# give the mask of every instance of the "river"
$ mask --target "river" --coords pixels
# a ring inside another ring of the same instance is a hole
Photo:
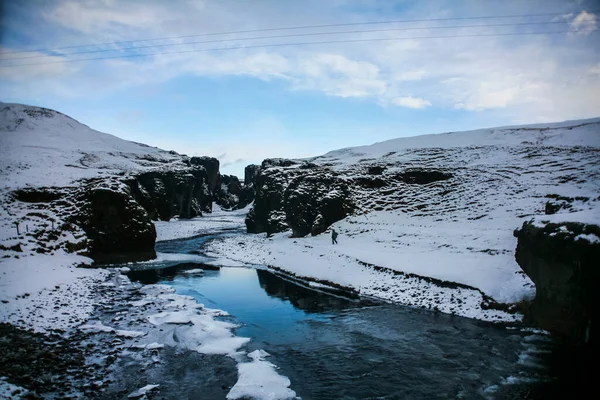
[[[529,398],[544,398],[550,388],[552,374],[548,367],[553,343],[549,337],[527,329],[492,324],[465,318],[366,299],[359,299],[313,287],[308,283],[296,282],[263,268],[217,267],[198,275],[184,272],[212,260],[202,255],[202,244],[223,232],[212,235],[157,243],[158,261],[131,265],[130,279],[144,284],[159,283],[172,286],[178,294],[190,295],[208,307],[226,310],[240,326],[234,333],[252,339],[244,350],[264,349],[272,355],[268,360],[279,367],[278,372],[291,380],[291,388],[303,399],[336,399]],[[165,348],[160,364],[151,372],[155,381],[161,385],[159,398],[223,398],[236,380],[235,362],[225,356],[209,356]],[[108,394],[131,385],[131,378],[126,377],[136,369],[122,364],[121,380],[114,384]]]

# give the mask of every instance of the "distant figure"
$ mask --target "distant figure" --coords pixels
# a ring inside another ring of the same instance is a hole
[[[333,229],[332,228],[332,232],[331,236],[332,240],[332,244],[337,244],[337,239],[338,233]]]

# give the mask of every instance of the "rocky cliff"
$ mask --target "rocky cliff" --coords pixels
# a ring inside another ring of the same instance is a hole
[[[542,328],[559,335],[571,343],[598,345],[598,306],[600,299],[597,288],[600,277],[599,261],[600,257],[600,227],[596,225],[570,222],[527,222],[515,232],[518,242],[515,255],[518,263],[536,285],[536,296],[527,313],[530,322]],[[568,213],[562,217],[569,218]]]
[[[411,211],[415,208],[408,206],[412,199],[405,199],[403,194],[414,193],[416,187],[427,184],[427,192],[442,193],[451,183],[452,173],[446,169],[405,167],[402,163],[397,163],[374,160],[333,169],[329,164],[285,159],[266,159],[254,174],[255,202],[246,219],[248,233],[274,233],[291,229],[294,236],[317,235],[324,232],[332,224],[354,213],[364,213],[370,211],[392,210],[405,207]]]
[[[186,169],[171,171],[153,171],[140,174],[128,180],[130,191],[135,199],[147,212],[151,219],[168,221],[175,216],[182,218],[190,218],[201,216],[203,212],[211,212],[212,208],[213,196],[210,189],[211,185],[207,171],[203,166],[193,165]]]

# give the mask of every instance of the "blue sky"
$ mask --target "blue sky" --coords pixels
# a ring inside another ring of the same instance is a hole
[[[371,143],[397,137],[494,126],[585,118],[600,116],[600,38],[597,15],[600,5],[596,0],[420,0],[386,1],[366,0],[300,1],[254,0],[224,1],[80,0],[3,1],[0,43],[3,52],[28,51],[0,56],[0,101],[39,105],[59,110],[97,130],[190,155],[208,155],[220,158],[223,172],[241,175],[245,165],[270,157],[308,157],[338,148]],[[206,51],[64,63],[76,59],[213,48],[345,39],[401,38],[397,40]],[[395,20],[428,20],[419,22],[271,31],[151,41],[146,39],[244,30]],[[290,34],[383,29],[420,28],[411,30],[248,40],[242,38]],[[424,36],[488,35],[550,31],[564,33],[514,36],[475,36],[438,39],[415,39]],[[517,18],[443,20],[449,18],[525,15]],[[139,42],[64,49],[60,47],[130,41]],[[207,40],[228,40],[217,43],[188,44]],[[69,54],[87,50],[100,53]]]

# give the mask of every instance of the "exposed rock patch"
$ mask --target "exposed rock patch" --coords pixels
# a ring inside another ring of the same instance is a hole
[[[210,185],[206,170],[202,167],[193,166],[186,170],[180,171],[153,171],[137,175],[134,179],[129,180],[132,195],[146,210],[151,219],[168,221],[175,216],[182,218],[191,218],[202,215],[202,212],[211,212],[213,198],[209,189]]]
[[[292,229],[294,236],[301,237],[308,234],[317,235],[324,232],[331,224],[344,218],[351,213],[355,207],[348,185],[336,175],[326,172],[313,175],[303,175],[296,178],[289,184],[284,193],[284,208],[287,224]]]
[[[80,201],[83,203],[78,214],[73,218],[85,231],[89,241],[88,255],[97,262],[104,263],[135,261],[151,259],[156,257],[154,246],[156,235],[155,227],[146,211],[139,205],[125,188],[118,190],[95,183],[91,183],[85,188],[80,196]]]
[[[258,170],[254,182],[256,189],[255,202],[246,219],[248,233],[273,233],[292,229],[294,236],[314,235],[324,232],[331,224],[344,218],[352,213],[379,210],[404,208],[408,211],[420,210],[427,206],[418,203],[418,198],[426,196],[410,186],[428,185],[430,194],[442,196],[451,184],[453,174],[446,170],[426,168],[405,168],[401,163],[373,164],[372,160],[366,159],[342,168],[334,168],[326,163],[318,164],[311,161],[303,161],[283,159],[266,159]]]
[[[587,235],[600,237],[600,227],[593,225],[586,225],[578,223],[569,223],[559,224],[549,223],[543,226],[532,223],[524,223],[521,229],[514,232],[518,240],[516,259],[523,270],[536,285],[536,296],[530,308],[528,316],[532,322],[546,330],[556,333],[571,342],[579,344],[597,344],[598,340],[598,305],[600,300],[597,289],[597,285],[600,275],[598,264],[600,257],[600,242],[586,240]]]

